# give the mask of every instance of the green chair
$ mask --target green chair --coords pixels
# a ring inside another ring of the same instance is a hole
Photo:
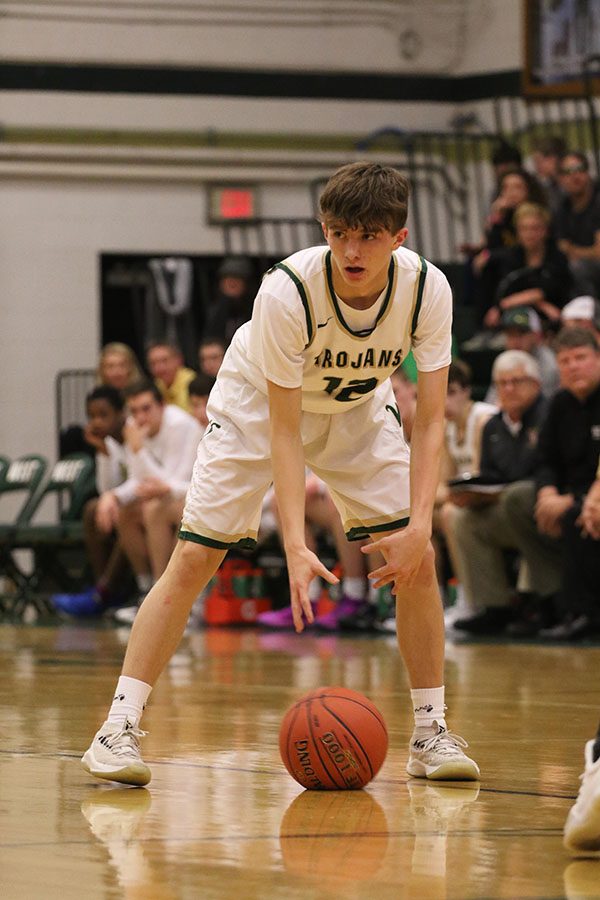
[[[26,581],[19,566],[15,562],[11,552],[12,539],[18,528],[28,523],[36,505],[36,498],[48,464],[46,459],[40,455],[28,454],[11,462],[4,457],[0,457],[0,575],[9,580],[18,593],[25,585]],[[15,594],[0,594],[0,611],[4,611]],[[11,513],[7,507],[13,508]]]
[[[19,589],[10,608],[11,613],[21,614],[27,605],[32,605],[41,613],[51,609],[43,594],[44,587],[49,585],[60,590],[70,591],[75,590],[80,586],[81,573],[74,574],[72,564],[73,550],[83,547],[83,527],[82,516],[84,504],[95,494],[95,470],[93,457],[83,454],[74,454],[58,461],[51,470],[48,480],[35,496],[28,520],[18,525],[10,537],[10,552],[14,559],[14,550],[31,550],[33,559],[32,569],[27,573],[20,567]],[[46,500],[57,499],[57,510],[52,521],[39,523],[35,521],[47,505]]]

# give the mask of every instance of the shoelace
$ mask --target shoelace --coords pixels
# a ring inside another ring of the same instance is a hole
[[[424,751],[435,750],[443,755],[452,755],[459,749],[467,748],[468,744],[466,740],[460,736],[445,730],[423,740],[419,739],[412,743],[418,744],[418,749]]]
[[[113,731],[107,732],[102,736],[108,739],[111,752],[118,757],[129,757],[138,759],[140,751],[139,739],[147,735],[147,732],[143,731],[138,726],[127,723],[120,728]]]

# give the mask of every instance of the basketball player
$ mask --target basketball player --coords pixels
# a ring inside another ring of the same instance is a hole
[[[139,785],[148,783],[152,774],[139,755],[140,719],[152,687],[181,640],[192,604],[232,546],[249,547],[255,544],[263,496],[273,480],[281,519],[296,631],[314,619],[307,588],[316,575],[333,584],[337,579],[304,544],[305,464],[328,484],[350,541],[372,536],[368,551],[381,551],[386,562],[370,574],[375,588],[392,583],[397,600],[399,646],[409,673],[415,721],[407,768],[410,775],[434,779],[477,780],[480,769],[464,752],[465,741],[446,730],[444,694],[444,624],[431,544],[431,522],[443,436],[447,372],[450,361],[452,298],[444,274],[403,245],[407,236],[408,181],[396,170],[369,163],[354,163],[337,170],[326,186],[319,205],[326,246],[315,246],[293,255],[267,272],[255,301],[251,320],[235,332],[208,403],[209,425],[200,445],[177,544],[166,570],[145,599],[136,617],[110,713],[81,761],[88,772],[100,778]],[[412,348],[419,372],[416,415],[412,431],[412,457],[405,441],[389,378]]]

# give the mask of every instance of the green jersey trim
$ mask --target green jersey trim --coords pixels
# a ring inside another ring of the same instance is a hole
[[[297,289],[304,308],[306,320],[308,341],[305,348],[309,347],[313,340],[315,332],[311,310],[311,303],[304,283],[298,274],[290,267],[283,263],[278,263],[272,267],[271,271],[278,269],[283,270],[293,282]]]
[[[395,279],[396,267],[394,256],[391,257],[388,272],[388,281],[386,293],[374,324],[372,328],[359,331],[353,331],[345,321],[335,293],[333,282],[331,260],[332,256],[330,249],[326,254],[325,262],[326,264],[326,279],[329,298],[334,310],[337,322],[348,334],[357,339],[367,340],[374,331],[377,326],[390,309],[390,301],[395,287],[396,277]]]
[[[426,277],[428,269],[426,260],[423,257],[419,256],[420,264],[420,270],[416,284],[416,295],[411,327],[411,337],[414,336],[417,326],[419,313],[421,308]]]
[[[373,526],[363,525],[351,528],[346,534],[348,541],[355,541],[364,539],[374,533],[378,533],[392,531],[405,527],[409,524],[410,517],[404,517],[397,520]]]
[[[226,550],[235,547],[242,549],[246,549],[253,550],[257,545],[257,540],[247,537],[231,542],[220,541],[210,538],[188,531],[180,530],[178,534],[179,539],[204,545],[213,548]]]

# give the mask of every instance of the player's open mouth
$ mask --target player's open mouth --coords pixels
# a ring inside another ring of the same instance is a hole
[[[360,274],[365,271],[363,267],[353,266],[346,266],[345,269],[346,272],[351,275],[356,275]]]

